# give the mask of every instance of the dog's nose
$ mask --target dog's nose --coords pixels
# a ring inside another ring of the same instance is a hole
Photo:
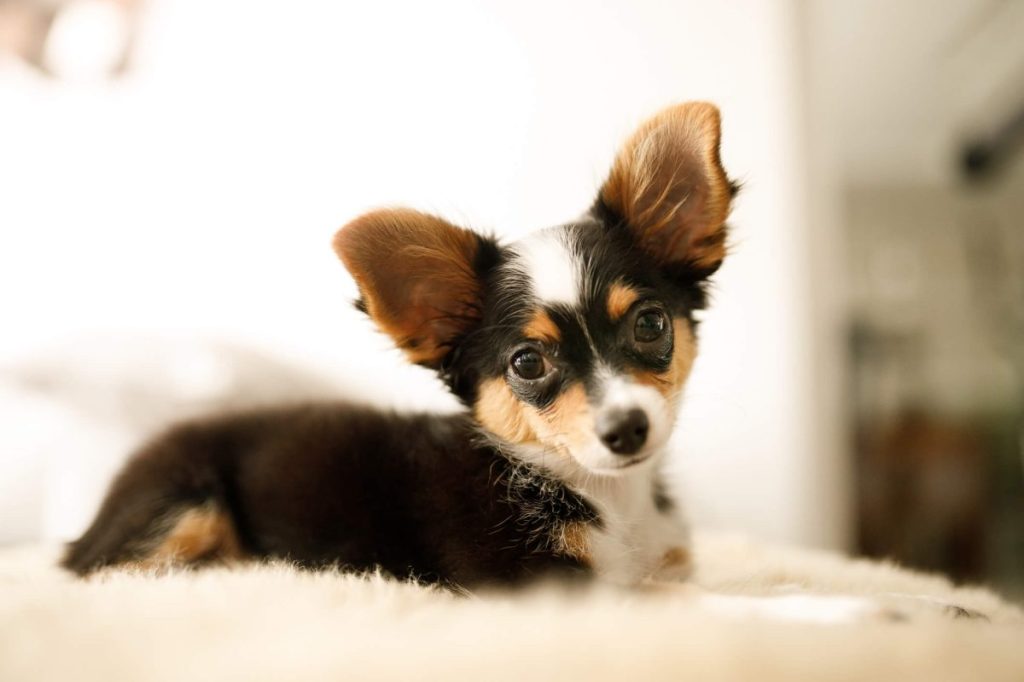
[[[627,411],[617,410],[608,412],[600,416],[597,421],[597,433],[601,440],[613,453],[621,455],[630,455],[636,453],[645,443],[649,429],[649,421],[644,411],[640,409],[631,409]]]

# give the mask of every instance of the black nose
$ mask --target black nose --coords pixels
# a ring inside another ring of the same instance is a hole
[[[616,410],[608,412],[600,416],[597,421],[597,432],[603,443],[613,452],[620,455],[630,455],[636,453],[645,443],[649,429],[648,419],[644,411],[639,409],[631,409],[627,411]]]

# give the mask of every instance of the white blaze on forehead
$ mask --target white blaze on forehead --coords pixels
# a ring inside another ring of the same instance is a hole
[[[576,256],[568,243],[568,235],[560,228],[552,228],[535,233],[513,246],[518,256],[517,268],[529,279],[533,294],[540,300],[546,303],[577,304],[580,298],[580,274]]]

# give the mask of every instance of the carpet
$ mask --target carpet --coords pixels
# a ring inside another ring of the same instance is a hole
[[[831,553],[773,547],[731,536],[696,534],[697,584],[724,594],[762,595],[792,589],[823,594],[867,595],[889,593],[925,595],[983,612],[990,620],[953,619],[927,612],[904,622],[873,621],[825,625],[708,612],[681,595],[603,587],[571,589],[549,585],[521,592],[463,596],[373,576],[301,571],[282,563],[178,572],[162,575],[112,571],[83,581],[54,569],[55,548],[23,548],[0,551],[0,680],[308,680],[344,679],[545,680],[687,679],[692,680],[1024,680],[1024,612],[981,588],[956,588],[943,578],[908,571],[885,563],[853,560]]]

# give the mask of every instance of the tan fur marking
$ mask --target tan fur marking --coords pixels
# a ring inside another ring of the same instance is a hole
[[[581,446],[593,429],[593,419],[583,386],[577,383],[562,392],[549,407],[541,411],[519,400],[502,377],[483,382],[474,409],[474,416],[487,429],[499,437],[511,443],[532,443],[546,446],[559,454],[567,455],[569,449]]]
[[[524,335],[528,338],[554,344],[560,342],[561,338],[561,334],[559,329],[555,323],[545,311],[541,310],[537,310],[524,329]]]
[[[675,320],[673,324],[674,344],[673,356],[669,368],[664,373],[646,372],[636,372],[632,373],[633,378],[639,383],[654,387],[665,397],[674,400],[678,399],[690,371],[696,355],[696,342],[689,324],[684,320]]]
[[[560,550],[565,555],[572,557],[586,565],[591,565],[590,546],[588,528],[587,524],[580,522],[570,522],[563,525],[559,540]]]
[[[142,567],[153,567],[171,564],[182,564],[204,559],[237,559],[244,556],[231,520],[222,512],[206,507],[188,509],[175,521],[174,525],[157,546],[138,564]]]
[[[620,282],[616,282],[610,287],[607,302],[607,309],[610,319],[614,321],[622,317],[639,298],[639,293],[634,289]]]
[[[497,436],[512,443],[522,443],[534,441],[538,438],[529,423],[527,411],[533,411],[515,397],[503,378],[489,379],[482,383],[474,409],[474,414],[478,422]]]
[[[581,447],[593,429],[593,418],[588,400],[582,384],[575,383],[561,393],[554,401],[551,406],[531,417],[535,431],[543,441],[571,449]]]
[[[652,573],[653,579],[673,582],[687,579],[693,572],[692,556],[688,550],[681,546],[674,546],[665,551]]]
[[[682,547],[677,546],[668,549],[661,558],[659,565],[659,570],[686,568],[691,564],[691,557],[689,551]]]
[[[601,197],[605,204],[624,219],[639,240],[652,255],[669,262],[689,262],[704,268],[715,268],[725,257],[725,230],[723,224],[730,210],[732,190],[720,160],[720,116],[717,108],[708,102],[689,102],[666,109],[644,123],[624,144],[601,191]]]

